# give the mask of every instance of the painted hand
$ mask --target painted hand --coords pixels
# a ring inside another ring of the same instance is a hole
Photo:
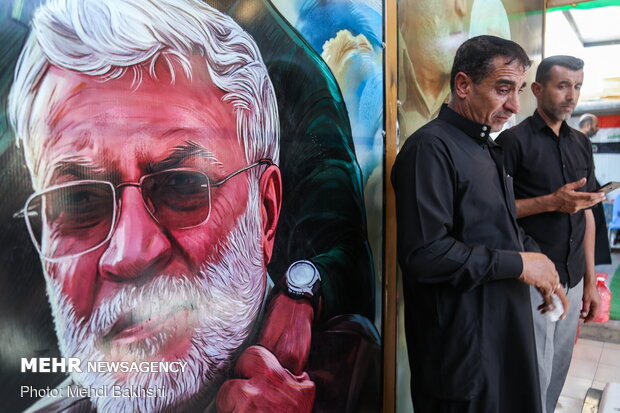
[[[220,389],[217,397],[216,404],[218,413],[257,412],[298,413],[311,413],[315,398],[315,385],[305,372],[300,375],[294,375],[280,364],[274,354],[262,346],[251,346],[242,353],[235,366],[235,375],[243,378],[229,380],[224,383]]]
[[[312,325],[314,317],[314,311],[310,302],[305,299],[295,299],[279,292],[270,302],[258,343],[271,351],[277,358],[281,365],[296,375],[300,375],[304,370],[310,351]]]

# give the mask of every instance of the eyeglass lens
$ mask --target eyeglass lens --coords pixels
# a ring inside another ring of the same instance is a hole
[[[145,177],[142,183],[142,195],[149,212],[160,224],[168,228],[187,228],[201,224],[208,218],[210,211],[210,202],[209,179],[202,173],[191,171],[178,171],[172,170]]]
[[[55,188],[33,197],[26,207],[26,213],[32,233],[43,256],[50,258],[59,258],[82,253],[98,246],[107,240],[113,229],[116,198],[114,187],[106,182],[88,182]],[[195,171],[168,170],[145,176],[140,183],[144,204],[151,215],[159,224],[167,228],[186,228],[199,225],[207,220],[210,212],[210,200],[209,179],[202,173]]]

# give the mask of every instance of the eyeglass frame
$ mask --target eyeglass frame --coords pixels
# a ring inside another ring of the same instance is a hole
[[[63,260],[75,258],[91,252],[99,248],[110,240],[113,234],[116,229],[117,219],[121,209],[119,197],[121,193],[116,190],[125,187],[135,187],[139,188],[144,207],[152,218],[158,225],[162,225],[150,210],[142,193],[142,184],[144,180],[164,172],[178,171],[195,172],[204,176],[207,180],[209,189],[219,187],[234,177],[256,166],[265,165],[271,166],[276,164],[270,159],[266,158],[262,158],[253,163],[235,171],[214,183],[210,183],[210,179],[205,172],[192,168],[171,168],[141,176],[138,181],[130,182],[122,182],[116,185],[109,181],[97,180],[85,180],[73,181],[51,186],[43,190],[32,193],[26,201],[23,208],[13,214],[13,219],[24,218],[31,240],[40,256],[47,261],[52,262],[59,262]],[[28,217],[28,207],[30,203],[34,198],[55,190],[77,185],[86,185],[89,184],[103,184],[107,185],[111,188],[113,196],[113,210],[112,219],[109,232],[103,240],[94,246],[82,252],[55,258],[48,257],[44,255],[34,233],[32,226]],[[185,227],[181,227],[175,228],[183,230],[194,228],[205,224],[210,219],[211,205],[211,199],[209,199],[209,211],[205,219],[198,224]]]

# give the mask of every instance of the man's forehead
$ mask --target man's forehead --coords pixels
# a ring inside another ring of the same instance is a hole
[[[216,86],[211,79],[207,66],[203,58],[199,56],[188,57],[189,66],[185,67],[173,60],[160,58],[152,65],[142,64],[126,68],[122,74],[116,77],[108,77],[104,75],[91,75],[49,64],[41,80],[37,86],[37,100],[52,104],[56,101],[69,100],[82,95],[89,91],[106,92],[114,89],[122,93],[130,94],[139,91],[148,91],[155,95],[162,96],[162,101],[167,99],[167,95],[171,93],[184,93],[188,95],[197,95],[202,94],[217,95],[221,102],[225,92]]]
[[[576,70],[560,65],[555,65],[550,68],[549,73],[549,80],[561,81],[565,80],[570,81],[576,80],[577,81],[583,80],[584,74],[583,69]]]
[[[211,123],[214,129],[223,127],[234,128],[236,123],[232,106],[224,100],[225,93],[209,80],[199,76],[193,79],[171,81],[148,78],[137,84],[130,70],[119,78],[106,80],[51,66],[39,86],[33,112],[40,114],[37,118],[43,120],[52,133],[57,132],[53,129],[64,123],[89,122],[94,126],[104,124],[111,119],[125,119],[129,122],[148,118],[153,121],[162,122],[166,116],[175,115],[171,122],[186,127],[197,127],[205,122]],[[184,109],[185,113],[173,113],[171,106]]]
[[[509,72],[508,71],[517,75],[525,75],[529,67],[524,65],[519,59],[513,57],[503,56],[500,55],[493,58],[492,63],[493,71],[505,73],[503,72]]]
[[[161,169],[161,165],[180,165],[184,158],[193,158],[203,163],[210,157],[196,156],[208,151],[226,165],[241,157],[242,145],[236,137],[236,119],[230,103],[223,101],[224,93],[213,85],[194,80],[193,84],[178,82],[172,85],[163,81],[161,87],[154,81],[145,82],[135,89],[124,79],[115,79],[103,82],[91,77],[60,69],[52,66],[44,79],[34,110],[40,114],[39,140],[27,143],[39,146],[42,155],[38,156],[42,173],[48,177],[58,163],[67,154],[85,159],[91,159],[91,163],[97,168],[112,169],[116,166],[133,164],[142,171]],[[181,150],[189,141],[198,143],[200,150]]]
[[[509,84],[521,88],[525,86],[525,81],[527,69],[520,61],[502,56],[498,56],[493,59],[492,65],[492,69],[487,77],[488,80],[496,84]]]
[[[226,94],[215,85],[211,79],[205,63],[201,60],[191,59],[192,64],[196,66],[188,76],[181,68],[170,67],[161,63],[156,63],[154,71],[149,70],[147,65],[140,65],[128,68],[119,77],[94,76],[66,69],[50,64],[37,87],[39,96],[49,91],[54,96],[69,96],[82,90],[93,89],[101,90],[120,89],[128,93],[143,90],[158,90],[164,93],[177,90],[187,92],[193,92],[207,90],[211,90],[221,95]]]

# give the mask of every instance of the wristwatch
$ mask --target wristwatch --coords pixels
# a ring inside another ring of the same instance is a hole
[[[321,278],[318,270],[313,263],[307,260],[300,260],[291,264],[285,274],[287,294],[293,298],[307,298],[314,302],[320,296]]]

